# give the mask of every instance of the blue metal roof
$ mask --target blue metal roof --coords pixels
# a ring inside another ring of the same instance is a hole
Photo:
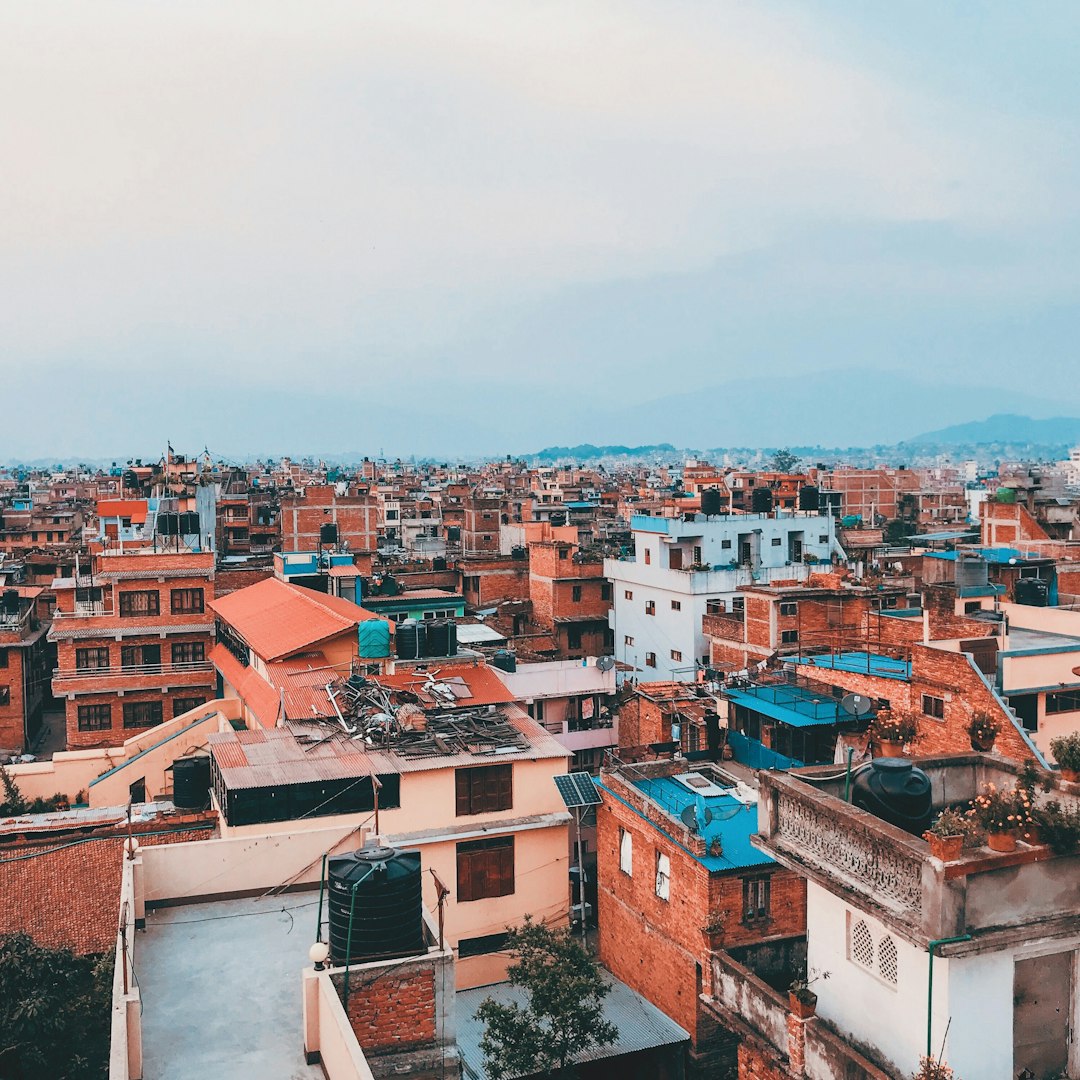
[[[887,656],[865,652],[842,652],[803,657],[789,658],[796,664],[808,665],[826,669],[866,674],[873,676],[908,681],[911,676],[911,663]]]
[[[715,837],[720,840],[722,853],[718,856],[698,856],[683,847],[696,861],[711,871],[722,871],[771,864],[775,860],[750,843],[750,837],[758,831],[757,806],[745,804],[729,795],[699,796],[677,781],[669,777],[634,780],[634,786],[669,813],[679,818],[687,806],[694,807],[700,798],[713,817],[700,833],[708,846]],[[618,799],[616,794],[605,788]]]
[[[840,709],[840,701],[829,694],[794,684],[768,684],[739,689],[730,689],[723,691],[727,699],[770,718],[793,727],[827,726],[852,719]]]
[[[960,555],[979,555],[988,563],[998,565],[1008,564],[1012,560],[1019,562],[1030,560],[1045,560],[1046,557],[1032,552],[1023,552],[1017,548],[997,547],[992,548],[976,547],[968,547],[962,551],[930,552],[926,553],[926,557],[952,561],[956,561]]]
[[[908,543],[913,546],[919,543],[929,541],[949,541],[959,539],[979,532],[979,526],[972,526],[971,528],[961,531],[947,531],[915,535],[905,538]]]
[[[689,1034],[643,997],[602,968],[600,973],[611,989],[604,999],[604,1017],[617,1028],[618,1034],[614,1042],[605,1046],[594,1046],[574,1056],[574,1064],[607,1060],[655,1048],[677,1045],[689,1041]],[[481,1080],[488,1076],[480,1044],[486,1029],[484,1023],[475,1016],[479,1007],[488,997],[503,1005],[528,1006],[528,996],[525,988],[504,982],[457,992],[455,996],[455,1014],[457,1041],[465,1076],[471,1080]],[[614,1062],[605,1069],[616,1069]],[[509,1079],[519,1074],[507,1074]]]

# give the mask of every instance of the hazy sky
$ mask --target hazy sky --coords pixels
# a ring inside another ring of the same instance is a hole
[[[678,441],[679,415],[659,406],[652,430],[617,430],[624,408],[745,378],[838,379],[833,371],[908,371],[942,384],[957,421],[977,418],[954,387],[976,382],[1001,390],[1002,412],[1018,394],[1046,401],[1045,412],[1080,412],[1078,287],[1080,283],[1080,4],[1060,3],[658,2],[365,2],[0,0],[0,393],[17,401],[0,428],[0,457],[150,452],[168,435],[177,449],[419,452],[526,449],[568,440]],[[805,441],[798,401],[771,405],[770,420]],[[941,426],[909,414],[881,419],[887,438]]]

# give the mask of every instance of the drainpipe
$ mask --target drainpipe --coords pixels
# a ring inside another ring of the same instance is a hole
[[[971,941],[972,937],[971,933],[958,936],[931,940],[928,944],[929,958],[928,981],[927,1016],[927,1037],[926,1056],[932,1059],[932,1014],[933,972],[934,950],[941,945]]]
[[[853,747],[847,748],[847,757],[845,777],[845,783],[844,802],[850,802],[852,764],[854,751]]]

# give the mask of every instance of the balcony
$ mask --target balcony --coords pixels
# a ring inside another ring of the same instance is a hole
[[[0,611],[0,633],[22,633],[36,625],[32,607],[28,607],[25,611],[17,613],[11,613]]]
[[[180,686],[208,686],[214,683],[214,667],[210,660],[176,664],[168,663],[76,669],[53,669],[52,680],[54,694],[100,691],[107,692],[120,690]]]
[[[65,611],[57,609],[53,612],[54,619],[65,619],[81,617],[112,616],[116,611],[110,606],[101,601],[76,601],[72,611]]]
[[[843,800],[844,775],[831,765],[785,773],[761,773],[758,845],[783,865],[873,914],[924,948],[928,941],[970,933],[985,944],[1036,923],[1047,933],[1055,923],[1075,918],[1071,909],[1062,909],[1063,890],[1073,889],[1080,856],[1054,856],[1046,845],[1021,843],[1014,852],[997,853],[984,846],[965,851],[959,861],[946,864],[931,856],[928,843]],[[936,808],[967,804],[989,781],[1004,790],[1017,783],[1018,764],[988,753],[914,759],[930,778]],[[1076,786],[1057,779],[1049,793],[1037,795],[1039,800],[1054,799],[1076,803]]]

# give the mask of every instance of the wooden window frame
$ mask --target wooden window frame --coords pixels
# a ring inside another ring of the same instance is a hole
[[[206,657],[205,641],[193,641],[191,642],[175,642],[171,643],[170,655],[171,663],[174,665],[205,662]],[[194,655],[197,651],[198,655]]]
[[[163,722],[164,716],[163,702],[159,700],[127,702],[122,703],[122,725],[124,729],[142,729],[157,726]],[[140,710],[147,710],[151,718],[148,722],[136,719],[140,714]]]
[[[170,589],[170,610],[172,614],[203,614],[205,610],[205,590],[200,587]]]
[[[154,617],[160,615],[160,593],[156,590],[129,590],[119,593],[118,608],[120,617]],[[146,598],[147,610],[143,611],[132,610],[132,600],[137,597]]]
[[[471,766],[455,770],[455,800],[456,816],[460,817],[511,810],[513,806],[513,764],[500,764],[487,766]]]
[[[771,875],[753,875],[742,878],[743,893],[742,920],[744,925],[767,923],[771,920]]]
[[[515,850],[513,835],[458,843],[456,848],[457,902],[462,903],[511,895],[515,893]]]
[[[110,667],[109,648],[105,646],[85,646],[75,648],[75,667],[77,671],[85,671],[106,670]],[[90,654],[94,654],[95,663],[82,662],[90,659]]]
[[[106,702],[77,706],[77,729],[82,732],[112,730],[112,720],[111,705]]]

